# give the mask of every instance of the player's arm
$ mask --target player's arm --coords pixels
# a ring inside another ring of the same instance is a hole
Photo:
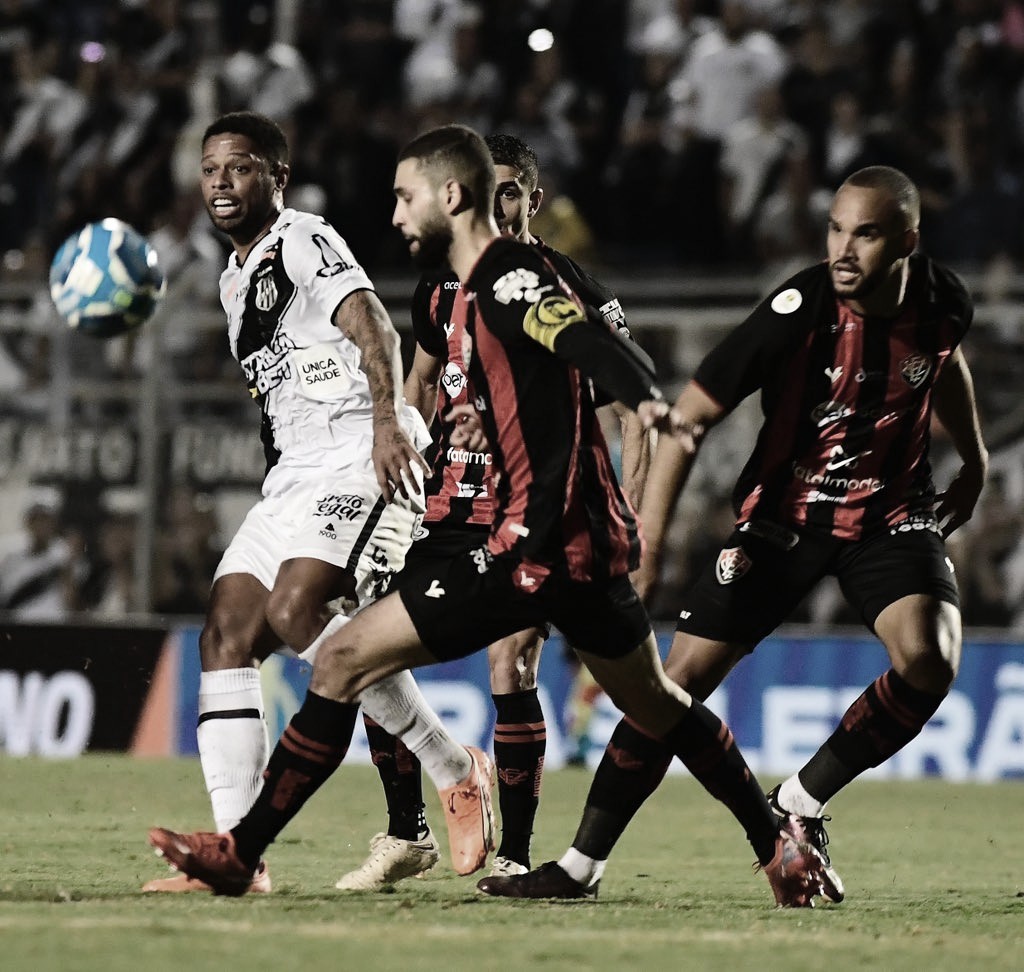
[[[621,446],[622,488],[633,507],[639,510],[651,461],[652,441],[657,433],[652,429],[645,429],[637,414],[618,401],[611,403],[609,407],[615,414],[620,424]]]
[[[359,348],[361,355],[360,368],[366,375],[373,403],[374,443],[372,453],[377,479],[385,500],[392,501],[396,491],[404,497],[409,497],[403,478],[410,483],[417,482],[412,466],[418,466],[425,471],[426,464],[398,421],[398,378],[402,373],[398,334],[380,300],[372,290],[355,290],[343,300],[335,313],[334,324]]]
[[[432,355],[418,344],[415,350],[413,361],[404,383],[404,396],[407,404],[417,409],[429,427],[435,416],[438,396],[438,383],[442,369],[442,360]]]
[[[681,492],[688,479],[704,436],[708,430],[727,414],[727,410],[694,381],[690,381],[683,389],[671,411],[671,420],[677,428],[691,430],[689,435],[663,435],[659,437],[644,491],[640,514],[645,544],[640,566],[633,576],[634,585],[642,598],[648,597],[655,583],[660,570],[665,537]]]
[[[970,518],[983,488],[988,468],[988,453],[984,444],[974,392],[973,380],[967,363],[961,349],[957,348],[939,371],[932,392],[932,402],[936,416],[947,432],[962,462],[960,469],[938,501],[936,512],[944,536],[948,536]]]

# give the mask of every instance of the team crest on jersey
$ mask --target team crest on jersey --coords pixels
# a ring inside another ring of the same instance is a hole
[[[540,278],[536,272],[523,268],[517,268],[502,275],[493,286],[494,297],[499,303],[507,305],[515,301],[524,300],[531,304],[537,302],[543,294],[552,289],[550,285],[540,286]]]
[[[752,561],[741,546],[732,548],[725,548],[720,551],[716,564],[716,578],[720,584],[726,585],[744,576],[752,566]]]
[[[930,358],[923,354],[912,354],[902,360],[900,364],[901,375],[910,386],[916,389],[926,380],[931,372],[932,364]]]
[[[266,274],[255,281],[255,304],[258,309],[265,312],[273,308],[277,301],[278,295],[277,287],[272,275]]]
[[[772,310],[779,314],[788,314],[797,310],[802,304],[802,295],[799,290],[793,288],[789,288],[775,295],[770,304]]]

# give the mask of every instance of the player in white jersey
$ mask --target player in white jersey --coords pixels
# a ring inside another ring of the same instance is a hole
[[[287,141],[276,123],[251,111],[225,115],[208,127],[203,140],[200,187],[213,225],[230,237],[234,250],[220,281],[230,347],[261,410],[267,469],[260,500],[248,514],[217,567],[201,643],[198,745],[218,831],[226,831],[247,813],[260,788],[268,753],[258,663],[283,645],[313,662],[319,643],[349,620],[327,606],[338,598],[357,607],[380,595],[403,563],[422,504],[422,449],[430,440],[420,413],[401,402],[398,337],[367,276],[340,235],[319,216],[284,208],[282,195],[289,176]],[[482,866],[490,840],[490,767],[484,754],[456,745],[424,702],[407,671],[367,691],[359,700],[373,720],[389,722],[425,763],[439,790],[456,790],[467,811],[448,823],[455,870],[465,874]],[[146,891],[206,890],[207,886],[182,875],[146,883]],[[254,876],[251,891],[271,890],[265,863]]]

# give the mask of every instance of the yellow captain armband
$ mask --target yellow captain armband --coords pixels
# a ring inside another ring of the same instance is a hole
[[[531,306],[523,320],[523,327],[526,334],[549,350],[554,352],[554,343],[559,334],[571,325],[587,321],[586,314],[575,302],[565,295],[550,295]]]

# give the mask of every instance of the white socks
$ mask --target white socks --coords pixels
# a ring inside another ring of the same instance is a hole
[[[602,877],[606,866],[607,860],[594,860],[571,846],[557,863],[572,878],[586,888],[590,887]]]
[[[456,785],[468,776],[472,768],[472,759],[466,749],[450,736],[437,715],[428,705],[409,671],[405,670],[382,680],[365,690],[359,700],[365,714],[391,734],[400,737],[410,751],[416,755],[437,789],[442,790]]]
[[[262,775],[269,757],[269,751],[259,671],[253,668],[203,672],[200,676],[198,742],[200,758],[218,832],[228,831],[249,811],[263,784]]]
[[[807,793],[799,780],[798,775],[795,774],[781,784],[777,797],[778,805],[790,813],[800,816],[815,817],[822,816],[825,805]]]
[[[409,750],[417,756],[429,777],[439,790],[456,785],[468,776],[472,768],[472,760],[465,748],[454,741],[423,697],[410,672],[406,670],[384,679],[364,691],[359,700],[365,714],[388,732],[402,739]],[[338,614],[331,618],[321,633],[299,656],[311,664],[323,642],[352,619],[342,614]]]

